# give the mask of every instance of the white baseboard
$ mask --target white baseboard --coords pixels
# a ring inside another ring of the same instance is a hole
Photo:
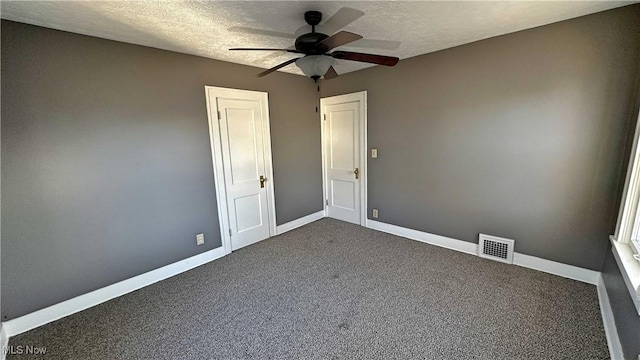
[[[94,306],[181,273],[225,256],[224,247],[220,247],[142,274],[119,282],[73,298],[34,312],[2,323],[6,336],[11,337],[70,315]]]
[[[318,220],[326,216],[324,210],[319,211],[303,217],[281,225],[276,226],[276,234],[279,235],[294,229],[305,225]]]
[[[474,255],[477,255],[477,244],[411,229],[367,219],[367,227],[376,230],[400,236],[438,246]],[[518,253],[514,253],[513,264],[583,282],[596,285],[600,274],[599,272],[532,256]]]
[[[476,255],[477,244],[433,234],[419,231],[368,219],[366,225],[368,228],[395,235],[430,244],[470,254]]]
[[[8,337],[2,324],[0,324],[0,360],[5,360],[6,354],[5,349],[7,349],[8,343]]]
[[[524,267],[552,274],[571,279],[594,285],[597,285],[601,274],[600,272],[592,270],[557,262],[519,253],[514,253],[513,264]]]
[[[610,354],[610,358],[613,360],[623,359],[624,357],[616,326],[614,317],[602,274],[598,275],[597,289],[598,295],[602,318],[606,337]]]

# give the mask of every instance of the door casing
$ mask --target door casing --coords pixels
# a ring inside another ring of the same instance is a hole
[[[368,163],[367,124],[367,91],[360,92],[352,93],[323,98],[320,99],[321,117],[320,115],[321,127],[322,167],[323,201],[324,216],[328,216],[327,207],[328,191],[327,172],[326,168],[327,164],[326,144],[327,138],[325,127],[325,115],[324,106],[359,101],[361,118],[360,121],[360,150],[361,181],[360,192],[360,226],[366,226],[368,213],[367,202]]]
[[[216,98],[221,97],[242,99],[242,96],[261,99],[264,122],[263,131],[263,143],[267,180],[265,184],[267,189],[269,233],[271,237],[276,235],[276,219],[274,189],[274,181],[272,160],[268,98],[268,93],[263,92],[226,88],[209,86],[205,86],[205,95],[207,107],[210,142],[211,147],[217,205],[222,243],[226,254],[231,253],[232,249],[226,191],[225,185],[221,139],[221,133],[218,120],[218,106]]]

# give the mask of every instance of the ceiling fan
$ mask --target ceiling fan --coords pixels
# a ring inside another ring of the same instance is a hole
[[[330,36],[324,33],[316,32],[315,28],[322,20],[322,13],[318,11],[306,11],[303,18],[311,27],[311,32],[302,34],[295,39],[295,47],[284,49],[262,48],[233,48],[229,50],[262,51],[281,51],[305,55],[303,57],[293,58],[258,74],[259,78],[295,62],[305,75],[316,81],[322,77],[327,80],[339,76],[333,67],[335,59],[350,60],[388,66],[395,66],[400,58],[381,55],[344,51],[330,51],[340,46],[348,44],[364,38],[360,35],[345,31],[339,31]]]

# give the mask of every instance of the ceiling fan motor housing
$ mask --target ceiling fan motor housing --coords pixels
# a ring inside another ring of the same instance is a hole
[[[295,42],[295,46],[296,50],[300,51],[308,55],[320,55],[326,53],[329,47],[318,44],[323,40],[329,37],[328,35],[320,33],[313,32],[311,33],[305,34],[298,37]]]

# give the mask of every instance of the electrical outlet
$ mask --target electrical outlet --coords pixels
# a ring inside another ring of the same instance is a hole
[[[376,148],[372,148],[371,151],[371,158],[377,158],[378,156],[378,150]]]
[[[196,241],[197,245],[201,245],[205,243],[204,234],[202,233],[196,235]]]
[[[373,218],[378,218],[378,209],[374,209],[373,208],[372,213]]]

